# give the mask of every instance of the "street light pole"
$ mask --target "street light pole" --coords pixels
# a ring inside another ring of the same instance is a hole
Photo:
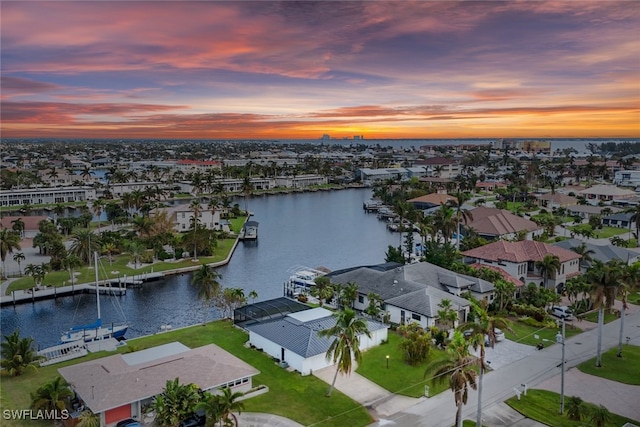
[[[565,319],[566,318],[562,317],[562,332],[556,335],[556,341],[562,344],[562,358],[560,368],[561,366],[561,389],[560,412],[561,416],[564,412],[564,382],[565,360]]]
[[[388,370],[389,366],[389,357],[391,356],[387,355],[386,356],[386,367]]]

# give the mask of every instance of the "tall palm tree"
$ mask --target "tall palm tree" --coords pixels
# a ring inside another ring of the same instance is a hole
[[[25,260],[26,259],[24,253],[22,252],[18,252],[13,255],[13,261],[17,263],[19,268],[19,273],[21,277],[22,275],[21,262]]]
[[[512,331],[506,319],[499,317],[494,317],[489,314],[485,307],[473,301],[471,308],[473,312],[475,321],[465,323],[458,328],[461,330],[471,330],[471,343],[475,350],[480,348],[479,372],[479,376],[477,385],[478,389],[478,401],[476,427],[482,427],[482,393],[483,377],[487,367],[485,361],[485,346],[494,347],[497,341],[496,332],[496,328]]]
[[[32,408],[36,410],[50,410],[61,411],[67,408],[67,402],[74,394],[69,387],[69,385],[62,377],[58,376],[53,380],[38,388],[36,392],[31,394]]]
[[[98,228],[100,228],[101,224],[101,216],[104,209],[105,205],[104,199],[100,198],[97,199],[92,202],[92,211],[98,218]]]
[[[355,312],[349,308],[334,314],[337,323],[332,327],[318,332],[318,337],[335,337],[328,349],[326,355],[327,360],[332,360],[336,367],[336,371],[327,395],[330,396],[334,388],[338,373],[350,374],[352,367],[353,358],[357,363],[361,362],[362,357],[360,349],[360,335],[365,335],[370,338],[371,336],[366,320],[356,317]]]
[[[4,228],[0,230],[0,258],[2,262],[2,273],[3,277],[6,277],[6,273],[5,262],[7,254],[11,254],[16,249],[21,250],[20,241],[21,243],[20,235],[15,231]]]
[[[221,289],[221,285],[218,281],[222,276],[212,268],[204,263],[201,268],[197,270],[193,277],[192,282],[193,285],[198,287],[198,298],[204,301],[205,305],[210,307],[213,301],[219,296]],[[203,319],[203,325],[206,321],[206,310]]]
[[[593,259],[592,255],[595,255],[595,251],[587,247],[585,242],[581,242],[580,246],[570,248],[572,251],[580,255],[581,255],[580,261],[580,270],[586,265],[583,263],[591,262]]]
[[[243,196],[244,194],[245,207],[245,211],[247,215],[249,215],[248,206],[248,199],[253,193],[255,189],[253,183],[252,183],[250,175],[245,175],[242,185],[241,189]]]
[[[4,340],[0,344],[0,367],[4,370],[11,376],[19,376],[27,369],[38,370],[34,363],[41,359],[34,348],[34,341],[32,337],[20,338],[19,330],[15,330],[12,334],[3,336]]]
[[[452,236],[453,232],[456,230],[457,224],[455,217],[455,213],[454,209],[450,206],[446,205],[442,205],[433,215],[434,227],[439,230],[444,240],[444,242],[448,242]]]
[[[424,375],[425,377],[433,372],[433,380],[437,382],[442,383],[448,380],[450,388],[454,395],[454,400],[457,408],[456,413],[456,427],[462,427],[462,409],[468,399],[469,388],[473,389],[477,389],[476,380],[477,375],[474,367],[478,365],[478,360],[469,354],[468,343],[460,331],[455,331],[451,341],[447,347],[447,358],[439,360],[428,365]]]
[[[100,250],[100,237],[92,232],[88,229],[75,229],[71,237],[71,245],[69,248],[69,252],[79,257],[84,264],[91,264],[94,252]]]
[[[630,207],[624,210],[625,213],[631,213],[630,222],[635,222],[636,228],[636,235],[639,236],[637,240],[637,246],[640,247],[640,204],[632,207]]]
[[[24,237],[25,224],[21,217],[11,221],[12,225],[12,230],[17,232],[20,236],[21,238]]]
[[[622,277],[623,273],[618,263],[613,262],[603,263],[599,260],[595,260],[592,266],[586,273],[588,282],[591,284],[591,297],[593,302],[593,306],[599,310],[598,315],[598,328],[597,349],[596,366],[601,368],[602,336],[602,332],[604,321],[604,314],[605,308],[611,308],[614,304],[617,288]]]
[[[358,297],[358,284],[354,282],[348,282],[339,295],[340,298],[345,306],[349,308],[353,308],[353,304],[354,304]]]
[[[557,271],[559,271],[561,264],[559,257],[556,255],[550,254],[546,254],[542,260],[537,261],[534,263],[535,267],[539,270],[542,275],[544,279],[544,287],[548,290],[548,280],[550,275],[555,275]]]
[[[450,327],[454,327],[455,323],[458,319],[458,314],[456,310],[452,306],[451,300],[444,298],[437,306],[441,309],[437,312],[439,323],[445,328]]]
[[[461,192],[457,192],[456,195],[457,201],[450,200],[448,203],[454,210],[454,217],[456,222],[457,232],[456,246],[456,250],[460,251],[460,244],[461,224],[463,221],[466,223],[473,220],[473,216],[469,210],[463,208],[463,205],[467,198],[465,194]]]
[[[330,299],[333,295],[333,289],[331,285],[330,279],[324,276],[320,276],[322,277],[317,277],[314,281],[315,285],[311,289],[311,294],[317,298],[318,298],[320,307],[323,307],[323,302]]]

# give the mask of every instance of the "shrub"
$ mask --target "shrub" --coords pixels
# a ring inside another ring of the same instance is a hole
[[[518,315],[532,317],[536,320],[540,322],[544,321],[547,316],[546,310],[531,305],[517,304],[513,304],[511,308],[513,312],[514,312]]]

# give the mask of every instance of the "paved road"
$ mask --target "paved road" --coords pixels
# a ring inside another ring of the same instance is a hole
[[[524,358],[487,374],[484,379],[483,404],[487,414],[485,421],[497,413],[501,403],[508,398],[515,395],[514,388],[522,389],[522,383],[533,389],[545,381],[558,376],[560,370],[558,366],[561,359],[561,346],[553,345],[540,351],[536,351]],[[449,427],[455,417],[455,407],[451,391],[447,391],[429,399],[425,399],[410,407],[378,421],[371,426],[431,427]],[[593,329],[567,340],[565,349],[568,369],[596,355],[597,329]],[[631,344],[640,345],[640,311],[626,315],[624,336],[631,337]],[[620,320],[604,325],[603,338],[603,350],[617,346]],[[475,419],[477,404],[477,393],[472,391],[463,412],[464,418]],[[606,393],[602,393],[600,403],[610,407],[615,413],[615,407],[613,403],[617,395],[608,388]],[[518,426],[533,425],[527,422],[507,421],[492,425]],[[623,404],[631,404],[635,407],[640,407],[640,392],[632,394],[632,401]],[[603,399],[612,398],[608,402]]]

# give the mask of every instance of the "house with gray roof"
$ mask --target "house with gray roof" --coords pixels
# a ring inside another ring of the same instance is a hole
[[[310,375],[312,371],[330,366],[334,363],[326,358],[326,353],[334,339],[333,337],[319,337],[318,332],[335,326],[336,320],[331,311],[319,307],[311,309],[290,313],[282,317],[244,326],[249,332],[249,340],[250,344],[262,350],[274,358],[305,375]],[[366,320],[371,337],[370,338],[363,334],[359,336],[359,347],[361,351],[380,344],[387,339],[387,333],[388,325],[372,320]]]
[[[332,272],[326,275],[333,283],[346,284],[352,282],[358,284],[358,297],[354,303],[355,310],[365,310],[369,303],[368,296],[371,292],[378,294],[384,302],[384,309],[388,314],[391,323],[402,324],[413,321],[426,328],[437,325],[439,305],[444,299],[449,300],[457,311],[459,320],[463,322],[466,320],[470,305],[469,301],[459,296],[468,290],[476,299],[486,299],[491,303],[494,293],[494,284],[475,277],[459,274],[427,262],[422,262],[407,265],[401,265],[383,270],[366,266]]]
[[[597,245],[584,242],[578,239],[569,239],[551,244],[565,249],[572,250],[579,247],[584,243],[587,250],[592,251],[589,255],[591,259],[600,261],[604,263],[614,260],[618,260],[630,265],[636,262],[640,259],[640,253],[629,249],[620,247],[613,245]],[[583,271],[590,266],[590,262],[582,259],[581,268]]]

